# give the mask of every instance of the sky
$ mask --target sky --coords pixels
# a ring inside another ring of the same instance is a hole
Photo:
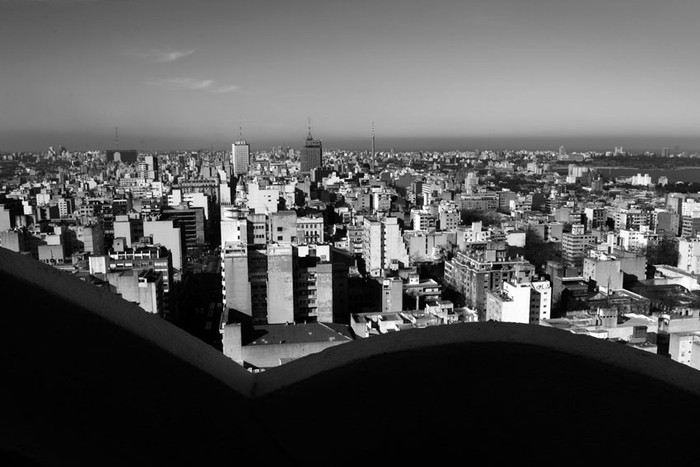
[[[372,123],[375,129],[377,150],[526,149],[613,150],[614,146],[660,152],[662,146],[700,151],[700,61],[698,57],[700,6],[699,0],[373,0],[248,0],[0,0],[0,151],[38,151],[63,144],[70,150],[108,149],[116,146],[114,129],[118,127],[118,147],[148,150],[226,148],[242,134],[255,151],[282,145],[301,148],[311,122],[313,138],[322,139],[325,148],[369,150]]]

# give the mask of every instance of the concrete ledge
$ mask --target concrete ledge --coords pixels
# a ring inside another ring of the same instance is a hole
[[[579,335],[553,328],[524,324],[492,322],[479,323],[464,323],[403,331],[357,340],[350,344],[328,349],[256,375],[254,395],[265,395],[325,372],[333,370],[377,356],[407,351],[423,350],[427,351],[454,344],[508,344],[531,345],[592,360],[666,383],[700,396],[700,372],[670,359],[623,345],[586,336]]]
[[[693,433],[700,418],[700,372],[665,358],[621,345],[546,327],[500,323],[469,323],[403,331],[347,343],[254,375],[197,339],[109,293],[31,259],[0,249],[0,367],[3,377],[0,394],[3,422],[0,426],[0,464],[51,465],[221,465],[243,463],[255,465],[352,465],[369,460],[377,463],[438,465],[487,458],[489,463],[599,461],[649,464],[694,461],[694,444],[666,446],[666,433]]]
[[[0,247],[0,274],[7,274],[39,291],[50,294],[87,311],[166,351],[182,361],[208,373],[243,395],[251,395],[253,380],[252,375],[240,366],[233,363],[220,352],[184,331],[159,317],[151,314],[111,293],[71,277],[69,273],[64,272],[26,256],[18,254]],[[31,313],[21,307],[21,297],[12,297],[18,299],[16,307],[11,308],[7,307],[4,312]]]

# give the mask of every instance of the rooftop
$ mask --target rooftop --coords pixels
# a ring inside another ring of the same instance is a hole
[[[313,323],[307,324],[296,324],[260,325],[256,325],[244,331],[244,345],[264,345],[287,344],[296,344],[331,341],[352,341],[354,338],[351,331],[346,326],[335,324]]]

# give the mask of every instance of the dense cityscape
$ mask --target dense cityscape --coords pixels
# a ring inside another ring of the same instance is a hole
[[[229,149],[161,152],[124,149],[73,151],[62,146],[39,153],[1,153],[0,245],[107,290],[198,337],[250,371],[257,373],[330,347],[407,329],[489,321],[503,321],[556,328],[643,349],[700,369],[700,185],[676,179],[679,174],[700,166],[699,155],[665,148],[658,152],[628,153],[620,146],[606,152],[499,150],[420,152],[377,150],[374,132],[365,150],[326,149],[310,128],[299,146],[257,150],[240,136]],[[648,161],[666,171],[654,179],[646,172]]]
[[[698,460],[694,446],[672,442],[696,431],[700,412],[700,125],[699,0],[474,0],[288,1],[233,2],[228,0],[0,0],[0,410],[0,465],[43,466],[225,465],[316,466],[585,463],[684,465]]]

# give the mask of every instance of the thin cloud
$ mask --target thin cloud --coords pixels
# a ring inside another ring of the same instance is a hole
[[[174,90],[201,90],[210,88],[214,82],[213,80],[204,80],[189,78],[169,78],[167,79],[158,79],[149,81],[149,84]]]
[[[170,51],[156,50],[152,50],[147,52],[136,54],[158,63],[168,63],[173,62],[191,55],[195,52],[195,49],[189,49],[187,50],[174,50]]]
[[[222,94],[240,91],[240,87],[236,85],[215,85],[215,81],[210,79],[201,79],[176,77],[172,78],[154,79],[147,81],[148,84],[172,90],[182,90],[203,91],[205,90],[211,93]]]
[[[212,92],[217,93],[226,93],[235,92],[241,89],[239,88],[241,87],[234,85],[229,85],[227,86],[220,86],[211,90]]]

